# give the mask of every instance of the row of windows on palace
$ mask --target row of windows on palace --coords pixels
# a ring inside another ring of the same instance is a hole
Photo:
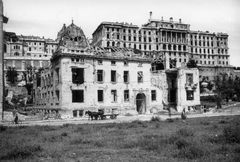
[[[40,48],[36,47],[28,47],[28,51],[31,51],[36,52],[34,51],[41,52],[46,52],[47,53],[51,51],[53,54],[54,50],[55,49],[50,49],[52,50],[45,48],[46,49],[39,47]],[[13,48],[11,49],[18,50],[23,49],[21,47],[23,46],[15,45],[11,47]],[[4,45],[4,51],[6,54],[7,50],[6,45]]]
[[[72,90],[72,103],[84,103],[84,90]],[[116,103],[117,102],[119,97],[118,92],[116,89],[112,89],[111,91],[110,89],[111,95],[111,101],[112,103]],[[97,101],[101,103],[105,102],[104,101],[104,90],[97,90]],[[123,90],[123,96],[124,102],[130,102],[130,92],[127,88],[127,90]],[[186,96],[187,100],[194,100],[194,91],[192,90],[186,90]],[[157,94],[156,90],[151,90],[151,101],[153,102],[157,101]],[[42,93],[42,97],[40,97],[44,100],[46,100],[50,99],[50,92],[46,93]],[[56,93],[57,99],[58,97],[56,105],[58,105],[59,99],[59,92],[57,89]],[[52,91],[52,98],[54,98],[53,93]],[[46,103],[41,103],[44,104]]]
[[[84,82],[84,68],[72,68],[72,82],[75,84],[83,84]],[[53,85],[51,81],[52,79],[53,81],[53,73],[52,76],[49,75],[42,78],[42,84],[43,88],[45,88]],[[98,69],[96,74],[98,83],[104,83],[104,70],[100,69]],[[117,71],[115,70],[110,70],[111,78],[110,82],[113,83],[117,83]],[[123,83],[129,84],[127,83],[131,82],[129,80],[129,71],[123,71]],[[142,71],[138,71],[137,74],[137,82],[139,83],[143,83],[143,73]],[[74,62],[84,63],[86,61],[83,59],[79,58],[75,59],[73,57],[71,61]],[[215,65],[215,61],[204,61],[200,60],[199,63],[202,64],[210,64]],[[219,61],[219,64],[228,65],[228,61]],[[56,70],[57,74],[57,83],[59,82],[58,69]],[[98,60],[98,64],[101,65],[103,64],[102,60]],[[116,65],[116,61],[111,61],[111,65]],[[128,62],[126,61],[124,61],[124,66],[128,66]],[[152,71],[154,71],[157,69],[154,69],[154,65],[152,65]],[[142,63],[139,63],[138,67],[142,67]],[[179,60],[175,60],[181,62],[183,62],[182,61],[181,57]],[[187,62],[186,58],[185,60],[184,58],[184,62]],[[47,79],[44,79],[45,78]]]
[[[186,51],[186,47],[184,44],[183,47],[181,45],[177,46],[179,45],[170,45],[169,43],[168,47],[166,44],[163,44],[163,50],[171,50]],[[142,49],[142,46],[144,50],[147,50],[147,46],[149,50],[152,50],[152,47],[156,46],[156,50],[159,50],[160,49],[160,45],[153,45],[139,44],[138,47],[138,49]],[[114,42],[114,40],[111,44],[108,40],[107,45],[107,47],[113,47],[115,46],[120,47],[121,45],[121,43],[119,42]],[[130,42],[128,45],[128,48],[132,48],[132,44]],[[133,44],[133,48],[136,49],[137,49],[137,45],[135,44]],[[124,48],[127,47],[126,43],[123,43],[123,46]]]
[[[132,37],[133,38],[134,43],[135,42],[146,42],[150,43],[152,42],[152,38],[150,37],[149,36],[147,40],[147,37],[138,37],[138,41],[137,41],[137,37],[135,35],[134,37],[130,36],[128,36],[128,40],[126,39],[127,37],[125,35],[122,37],[124,41],[132,41]],[[196,41],[190,40],[190,45],[200,46],[207,47],[214,47],[213,41]],[[182,42],[186,43],[189,41],[186,39],[187,40],[183,39],[179,39],[181,38],[177,39],[173,38],[171,40],[170,36],[169,38],[162,37],[161,41],[162,40],[164,42],[178,42],[178,43]],[[218,47],[223,44],[226,45],[227,45],[227,42],[226,41],[222,42],[217,41],[217,47]],[[112,36],[112,39],[115,39],[120,40],[120,36],[118,33],[116,36]],[[157,43],[159,42],[159,38],[155,38],[155,42]],[[110,39],[110,34],[107,34],[107,39]]]
[[[179,45],[163,44],[162,47],[163,50],[167,50],[182,51],[186,51],[186,47],[184,44],[183,46]],[[204,53],[205,54],[206,52],[210,54],[210,53],[214,54],[214,49],[210,49],[202,48],[204,49],[198,48],[192,48],[191,46],[191,52],[194,53],[192,52],[199,53],[197,52],[202,53]],[[148,50],[152,50],[152,47],[156,46],[156,50],[159,50],[160,48],[160,46],[158,45],[150,45],[142,44],[144,45],[139,44],[138,47],[138,49],[142,49],[142,46],[144,50]],[[108,40],[107,45],[107,47],[113,47],[115,46],[120,47],[121,42],[114,42],[114,40],[111,44]],[[228,52],[228,50],[226,49],[219,49],[217,50],[218,54],[227,54]],[[128,45],[129,48],[132,48],[132,44],[130,42]],[[135,44],[133,44],[133,48],[136,49],[137,49],[137,45]],[[125,48],[127,46],[126,43],[123,43],[123,47]],[[148,49],[147,48],[148,46]]]
[[[84,90],[72,90],[72,102],[75,103],[83,103],[84,101]],[[113,103],[118,101],[118,93],[116,89],[112,89],[111,92],[111,99]],[[100,102],[104,102],[104,90],[97,90],[97,101]],[[130,94],[129,90],[123,90],[124,103],[125,102],[130,102]],[[51,98],[54,98],[53,91],[51,94],[53,96],[50,96],[50,92],[49,90],[48,93],[44,93],[40,94],[43,96],[41,97],[43,100],[47,100]],[[151,100],[154,101],[152,102],[157,101],[157,95],[156,90],[151,90]],[[57,98],[56,102],[58,103],[59,99],[59,90],[56,90],[56,94]],[[43,102],[42,104],[44,104]]]
[[[197,35],[191,34],[190,33],[190,38],[193,39],[198,39],[196,38],[204,40],[206,39],[209,40],[213,40],[213,36],[209,36],[199,35],[197,38]],[[136,34],[137,32],[138,31],[134,29],[130,29],[126,30],[128,29],[124,29],[122,30],[124,34],[125,33],[128,31],[129,34],[133,33]],[[140,30],[139,29],[138,34],[142,34],[147,35],[145,34],[152,35],[151,33],[153,32],[145,30]],[[120,32],[120,29],[118,28],[111,28],[111,31],[110,28],[106,28],[107,30],[107,32],[112,32],[117,31],[115,32]],[[227,39],[225,38],[217,37],[217,41],[227,41]],[[158,35],[157,33],[156,35]]]
[[[83,84],[85,82],[84,77],[84,68],[72,68],[72,83],[77,84]],[[45,77],[47,79],[42,78],[42,84],[43,88],[46,88],[53,85],[52,81],[50,81],[54,78],[52,76],[48,75],[49,76]],[[100,69],[98,71],[97,69],[96,77],[97,77],[96,79],[99,84],[104,83],[104,78],[105,74],[104,70]],[[116,70],[112,70],[110,71],[111,77],[110,82],[114,84],[118,82],[117,79],[117,72]],[[130,82],[129,79],[129,71],[123,71],[123,83],[128,84]],[[137,74],[137,83],[143,83],[143,71],[138,71]],[[59,82],[58,77],[57,78],[57,82]]]
[[[26,56],[27,56],[32,57],[43,57],[41,56],[45,57],[47,57],[49,56],[45,54],[43,55],[39,54],[35,54],[27,53]],[[21,53],[18,52],[14,52],[14,56],[21,56],[25,56],[25,54],[23,52],[22,55],[19,54]]]

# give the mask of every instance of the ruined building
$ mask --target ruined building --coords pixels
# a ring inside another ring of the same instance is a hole
[[[37,69],[44,67],[48,67],[50,64],[50,59],[52,55],[52,54],[56,49],[57,44],[54,40],[50,39],[47,39],[36,36],[30,36],[16,35],[15,33],[11,32],[4,32],[5,39],[4,46],[4,68],[5,74],[8,68],[9,67],[13,67],[18,71],[19,75],[19,79],[20,81],[23,77],[22,72],[26,71],[26,68],[31,66],[36,68]],[[25,83],[24,82],[20,82],[19,84],[20,86]]]
[[[124,114],[128,113],[135,114],[141,114],[157,112],[165,108],[165,104],[172,105],[177,111],[181,111],[185,107],[193,107],[200,104],[199,95],[199,74],[198,69],[187,69],[183,64],[180,68],[176,68],[176,62],[170,59],[171,57],[158,53],[151,55],[143,53],[132,46],[110,46],[112,47],[91,46],[87,40],[82,29],[72,22],[69,26],[64,25],[58,33],[57,39],[58,43],[57,49],[51,59],[51,66],[43,71],[34,84],[34,98],[35,108],[47,111],[57,111],[63,118],[72,117],[79,117],[83,116],[86,110],[96,111],[101,108],[110,109],[117,108],[120,114]],[[181,53],[185,53],[187,47],[185,30],[179,30],[183,32],[180,34],[182,39],[181,46]],[[188,55],[184,56],[187,60]]]
[[[141,50],[143,54],[148,55],[154,55],[154,53],[160,53],[167,56],[171,59],[176,61],[177,67],[180,67],[182,63],[187,63],[189,59],[193,59],[198,61],[198,66],[200,70],[200,76],[207,76],[212,79],[220,72],[225,72],[230,73],[233,71],[233,67],[229,64],[230,56],[228,50],[228,34],[224,33],[211,33],[208,31],[194,31],[190,29],[190,25],[183,22],[180,18],[179,21],[174,21],[172,17],[168,20],[160,19],[152,19],[152,12],[150,12],[150,17],[147,23],[139,27],[130,23],[108,22],[102,22],[93,33],[92,36],[93,37],[92,44],[93,46],[106,47],[127,47],[139,50]]]

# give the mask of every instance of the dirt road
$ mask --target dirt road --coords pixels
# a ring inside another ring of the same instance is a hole
[[[170,117],[168,115],[168,114],[157,115],[149,114],[145,114],[143,115],[123,116],[118,116],[117,119],[112,119],[108,118],[105,120],[88,120],[88,118],[87,117],[71,119],[57,120],[49,120],[29,121],[25,121],[21,124],[16,125],[11,123],[0,123],[0,125],[13,126],[24,126],[43,125],[55,125],[74,124],[90,124],[95,123],[99,124],[104,123],[119,123],[130,122],[135,120],[146,121],[150,121],[153,116],[157,116],[160,117],[161,120],[165,120]],[[236,115],[240,115],[240,105],[236,106],[232,106],[224,109],[218,112],[197,113],[191,113],[187,115],[187,118],[207,117],[216,116],[225,116]],[[180,118],[180,115],[178,114],[176,115],[172,115],[171,118]]]

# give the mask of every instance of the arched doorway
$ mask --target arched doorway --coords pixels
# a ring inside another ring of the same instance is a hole
[[[136,104],[137,112],[140,114],[144,114],[146,111],[146,97],[144,93],[138,93],[136,97]]]

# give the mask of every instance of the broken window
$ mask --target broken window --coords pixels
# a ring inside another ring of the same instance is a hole
[[[117,100],[117,90],[111,90],[112,102],[116,102]]]
[[[73,117],[77,117],[77,110],[73,110]]]
[[[151,97],[152,101],[156,101],[156,90],[152,90],[151,93]]]
[[[103,98],[104,100],[103,95],[103,90],[98,90],[98,102],[103,102]]]
[[[59,90],[56,90],[55,92],[57,100],[56,102],[58,103],[59,101]]]
[[[116,65],[116,61],[111,61],[111,65]]]
[[[127,101],[129,101],[129,90],[124,90],[124,99],[125,103]]]
[[[137,73],[137,77],[138,83],[142,83],[143,81],[143,72],[142,71],[138,71]]]
[[[194,92],[191,90],[187,90],[186,92],[187,96],[187,100],[194,100]]]
[[[97,70],[97,81],[99,82],[103,82],[103,70]]]
[[[111,70],[111,82],[116,82],[116,71],[115,70]]]
[[[56,68],[55,72],[56,70],[56,83],[59,83],[60,79],[59,72],[59,68]]]
[[[186,74],[186,83],[191,84],[193,84],[193,74]]]
[[[76,84],[83,84],[84,82],[84,69],[82,68],[73,68],[72,71],[72,82]]]
[[[124,78],[124,83],[128,83],[129,81],[129,71],[124,71],[123,80]]]
[[[82,90],[72,90],[72,101],[73,103],[77,103],[84,102],[84,91]]]

